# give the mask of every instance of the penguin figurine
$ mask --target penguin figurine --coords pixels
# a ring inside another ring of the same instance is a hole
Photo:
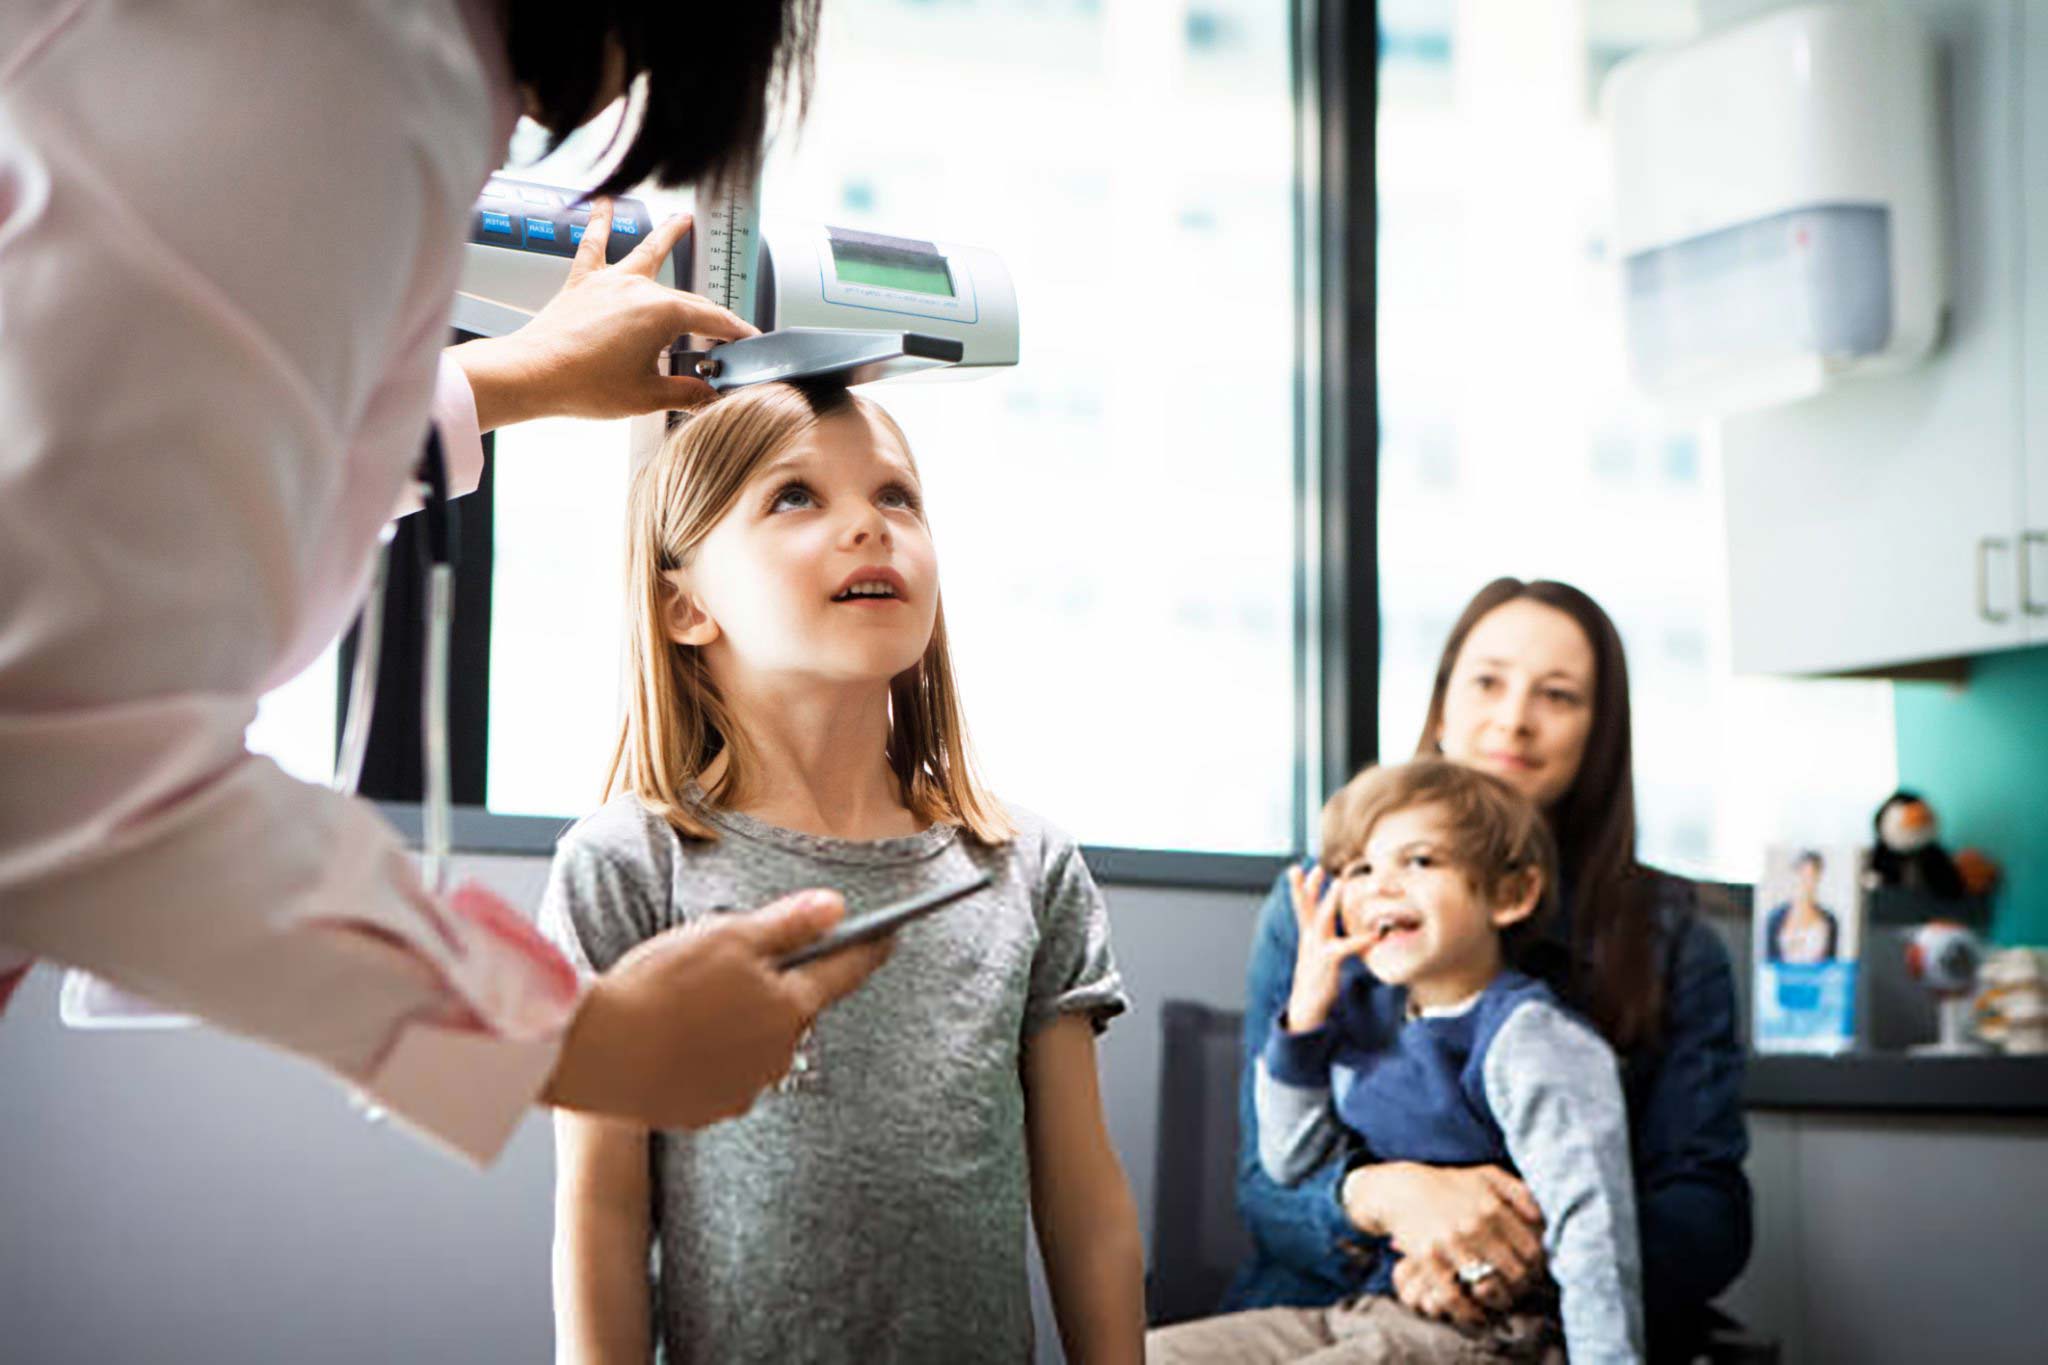
[[[1869,868],[1877,886],[1902,888],[1944,899],[1955,899],[1965,895],[1964,883],[1955,863],[1937,841],[1938,823],[1930,806],[1914,792],[1901,789],[1888,798],[1874,815],[1875,846]]]

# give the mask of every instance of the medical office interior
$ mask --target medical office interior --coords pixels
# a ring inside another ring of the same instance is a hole
[[[1319,804],[1362,763],[1412,754],[1447,631],[1475,590],[1501,574],[1576,584],[1614,616],[1629,654],[1641,858],[1700,884],[1738,981],[1755,1246],[1720,1302],[1751,1361],[2025,1361],[2048,1355],[2038,1296],[2048,1258],[2048,1057],[2048,782],[2048,6],[2017,0],[1782,5],[1729,0],[826,0],[809,118],[770,149],[759,214],[988,248],[1015,281],[1019,362],[954,382],[873,385],[919,453],[978,750],[995,789],[1074,832],[1103,888],[1131,1006],[1099,1044],[1107,1120],[1139,1207],[1154,1322],[1211,1311],[1249,1242],[1235,1211],[1237,1031],[1255,919],[1278,873],[1312,847]],[[481,1173],[359,1113],[313,1068],[205,1028],[67,1029],[56,967],[40,966],[0,1028],[0,1357],[14,1362],[547,1359],[553,1139],[540,1111]],[[500,432],[485,485],[462,509],[468,575],[457,595],[456,866],[531,911],[562,828],[597,805],[619,715],[621,518],[632,447],[628,426],[554,420]],[[249,742],[312,781],[333,769],[350,653],[341,648],[265,702]],[[1866,883],[1880,807],[1899,790],[1920,798],[1973,893],[1933,904]],[[1833,910],[1848,976],[1794,980],[1763,927],[1809,867]],[[601,127],[546,157],[530,125],[515,138],[507,180],[574,189],[594,182]],[[402,743],[373,744],[363,788],[417,835],[420,780]],[[647,191],[650,214],[690,207],[688,192]],[[1039,1359],[1060,1357],[1040,1290]],[[1795,68],[1832,94],[1777,88]],[[1886,19],[1876,39],[1839,12]]]

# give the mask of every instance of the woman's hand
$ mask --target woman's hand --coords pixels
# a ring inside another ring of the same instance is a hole
[[[1505,1310],[1544,1272],[1543,1215],[1524,1183],[1497,1166],[1435,1167],[1402,1161],[1358,1167],[1347,1175],[1342,1189],[1344,1208],[1354,1224],[1367,1234],[1387,1237],[1402,1257],[1394,1272],[1394,1288],[1402,1302],[1428,1316],[1469,1324],[1483,1320],[1488,1310]],[[1459,1268],[1483,1262],[1495,1271],[1469,1286],[1458,1278]]]
[[[657,370],[657,356],[684,333],[728,340],[757,335],[757,329],[705,298],[658,284],[655,275],[693,219],[683,214],[659,225],[627,257],[610,266],[603,262],[613,214],[609,199],[593,202],[590,217],[564,286],[530,322],[508,336],[478,340],[451,348],[448,354],[461,365],[475,395],[480,431],[549,415],[607,419],[702,405],[714,396],[713,389],[693,376],[663,376]]]
[[[1288,1032],[1309,1032],[1325,1023],[1337,997],[1341,963],[1370,945],[1368,937],[1344,937],[1339,924],[1339,885],[1328,884],[1321,866],[1305,874],[1299,866],[1289,868],[1287,876],[1298,933],[1296,963],[1284,1021]]]
[[[855,945],[789,970],[779,967],[781,958],[824,934],[844,917],[844,903],[836,892],[813,891],[793,895],[749,914],[710,917],[647,939],[623,956],[590,987],[569,1029],[555,1071],[542,1095],[543,1103],[656,1128],[698,1128],[746,1113],[759,1093],[787,1072],[805,1031],[826,1007],[858,987],[890,955],[891,938]]]

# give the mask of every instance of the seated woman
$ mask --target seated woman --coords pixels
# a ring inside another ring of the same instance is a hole
[[[1613,622],[1588,596],[1563,584],[1500,579],[1482,588],[1454,626],[1442,656],[1418,750],[1499,775],[1543,809],[1560,852],[1561,911],[1518,963],[1594,1024],[1620,1057],[1634,1160],[1645,1314],[1651,1359],[1682,1355],[1700,1332],[1708,1301],[1734,1280],[1749,1256],[1751,1225],[1733,972],[1725,948],[1696,914],[1697,887],[1636,862],[1627,663]],[[1283,1187],[1262,1169],[1254,1086],[1257,1056],[1290,995],[1299,933],[1284,877],[1262,909],[1249,972],[1240,1107],[1239,1204],[1255,1246],[1225,1302],[1229,1310],[1287,1306],[1337,1309],[1364,1291],[1384,1254],[1399,1245],[1392,1285],[1401,1302],[1427,1315],[1476,1329],[1546,1275],[1541,1214],[1525,1185],[1505,1168],[1378,1161],[1362,1146],[1339,1152],[1301,1183]],[[1151,1361],[1295,1359],[1298,1341],[1269,1352],[1257,1318],[1238,1314],[1154,1331],[1147,1342]],[[1344,1327],[1340,1313],[1323,1324],[1333,1346]],[[1359,1359],[1379,1358],[1361,1341]]]

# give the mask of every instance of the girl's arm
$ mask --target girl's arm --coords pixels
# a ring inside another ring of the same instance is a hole
[[[1028,1037],[1022,1061],[1033,1214],[1066,1358],[1081,1363],[1143,1361],[1143,1249],[1134,1201],[1105,1127],[1099,1093],[1092,1020],[1084,1014],[1065,1014]]]
[[[630,1124],[563,1111],[555,1115],[557,1162],[553,1281],[557,1365],[645,1365],[652,1357],[649,1273],[649,1252],[652,1223],[647,1129]]]

